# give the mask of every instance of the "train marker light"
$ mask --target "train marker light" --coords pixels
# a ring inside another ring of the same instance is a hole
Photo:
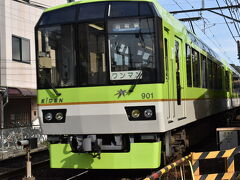
[[[153,113],[154,112],[150,109],[146,109],[144,112],[144,116],[147,118],[148,118],[152,117]]]
[[[50,121],[54,118],[53,117],[52,113],[49,113],[45,114],[44,118],[45,120]]]
[[[43,115],[43,123],[65,123],[66,118],[66,114],[67,110],[65,109],[44,109],[43,111],[42,109]]]
[[[128,120],[133,121],[143,121],[156,120],[156,113],[155,106],[151,105],[153,106],[129,106],[125,107],[125,110],[127,114]]]
[[[61,112],[57,112],[59,113],[56,113],[55,118],[56,120],[61,121],[64,117],[62,113]]]
[[[140,115],[140,111],[138,109],[134,109],[133,111],[132,109],[131,116],[134,118],[138,118]]]

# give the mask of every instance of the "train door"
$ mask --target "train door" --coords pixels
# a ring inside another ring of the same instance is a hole
[[[172,70],[174,77],[175,75],[175,79],[173,87],[175,88],[175,96],[174,100],[176,97],[175,106],[175,111],[176,117],[174,117],[178,120],[182,120],[186,118],[185,115],[185,103],[184,99],[185,99],[184,85],[185,81],[184,76],[185,78],[183,71],[183,46],[182,41],[180,38],[176,37],[174,39],[174,66],[172,67],[175,67],[173,71]]]
[[[171,72],[170,59],[171,56],[168,55],[172,54],[170,52],[170,42],[169,29],[165,27],[164,30],[164,57],[165,71],[165,75],[166,91],[167,105],[165,106],[163,106],[167,109],[165,110],[166,114],[165,116],[168,122],[171,122],[173,118],[173,111],[174,107],[173,106],[173,102],[171,101],[173,93],[172,93],[170,81],[171,82],[172,77],[170,73],[168,72]]]

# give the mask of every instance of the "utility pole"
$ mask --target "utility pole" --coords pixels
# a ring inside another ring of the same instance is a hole
[[[206,8],[205,7],[205,0],[202,0],[202,9]]]

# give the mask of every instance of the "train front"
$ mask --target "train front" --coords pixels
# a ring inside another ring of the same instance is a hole
[[[48,135],[50,146],[51,168],[107,169],[129,169],[156,168],[160,165],[161,143],[159,132],[164,132],[164,126],[160,124],[163,119],[163,108],[164,104],[159,101],[165,95],[162,91],[164,82],[162,59],[162,30],[161,19],[157,15],[154,5],[150,2],[124,1],[113,2],[109,1],[93,2],[84,1],[69,4],[65,6],[49,9],[44,12],[36,27],[38,94],[39,113],[43,133]]]

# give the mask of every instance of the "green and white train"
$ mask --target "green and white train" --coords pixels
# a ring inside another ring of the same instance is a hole
[[[239,106],[238,73],[225,62],[218,57],[215,52],[193,34],[180,22],[159,5],[156,0],[123,1],[93,0],[86,0],[66,4],[45,10],[36,27],[37,71],[38,98],[39,112],[43,133],[48,135],[48,139],[50,143],[51,168],[109,169],[134,169],[157,168],[162,164],[161,155],[163,151],[168,158],[185,151],[189,143],[188,134],[186,134],[185,127],[200,121],[215,114],[230,111]]]

